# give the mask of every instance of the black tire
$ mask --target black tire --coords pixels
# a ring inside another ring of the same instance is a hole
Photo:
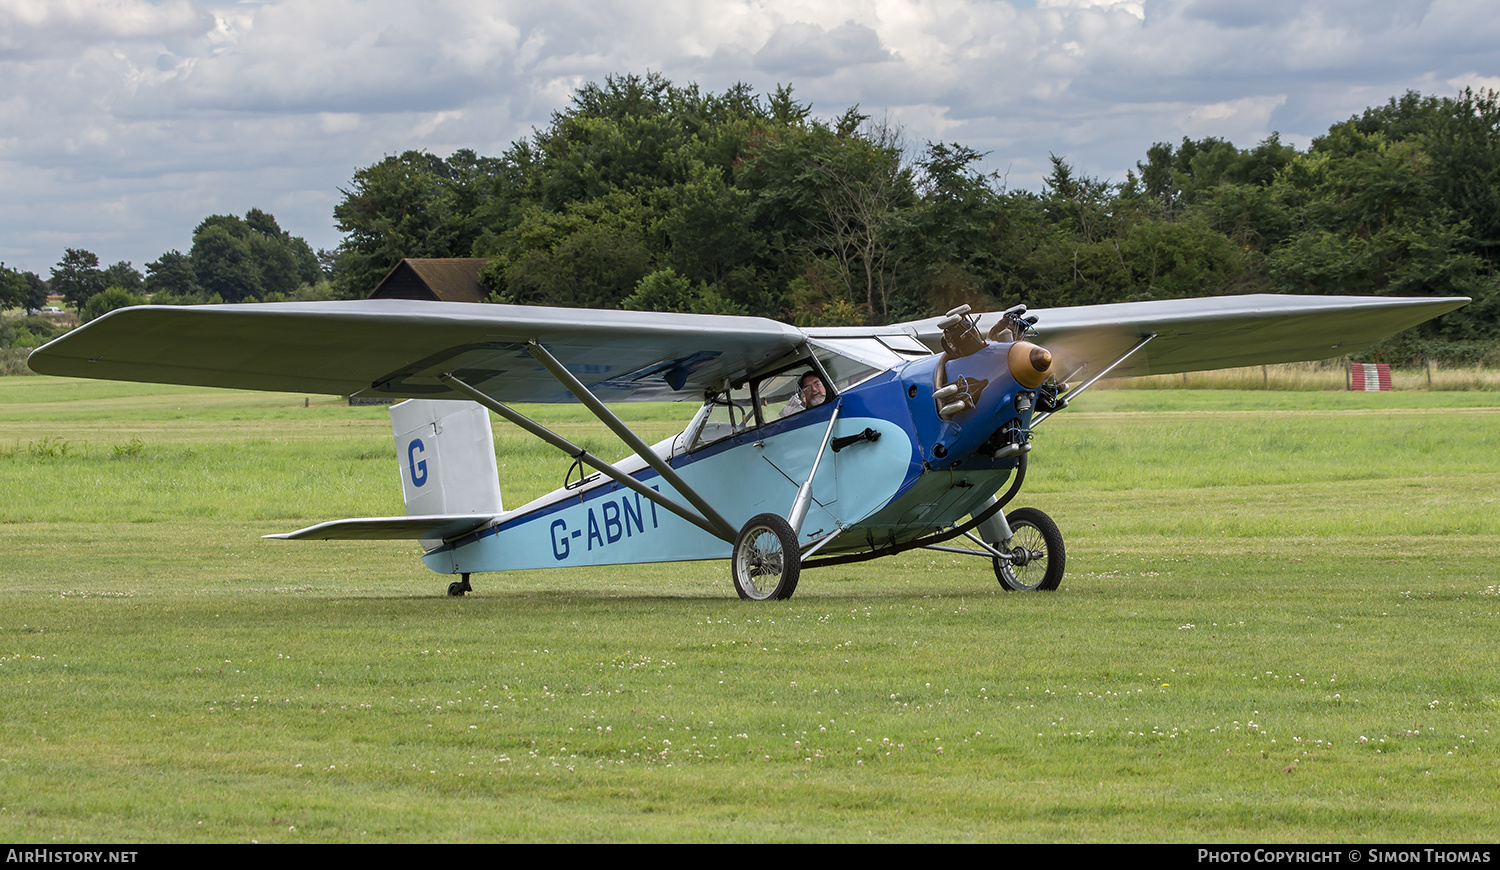
[[[1054,521],[1042,511],[1032,508],[1019,508],[1006,516],[1014,535],[1011,552],[1026,551],[1024,562],[1010,563],[995,558],[994,569],[1000,585],[1008,591],[1051,591],[1057,589],[1065,571],[1065,551],[1062,537]]]
[[[790,524],[779,515],[766,513],[752,517],[739,532],[732,552],[731,571],[736,591],[743,600],[788,600],[795,591],[800,574],[800,549]]]
[[[450,582],[447,593],[451,597],[464,597],[466,590],[465,585],[459,581]]]

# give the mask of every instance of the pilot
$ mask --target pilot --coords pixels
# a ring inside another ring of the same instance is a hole
[[[779,416],[784,417],[808,409],[816,407],[824,403],[827,399],[826,388],[822,379],[815,371],[808,371],[799,378],[798,391],[782,410]]]

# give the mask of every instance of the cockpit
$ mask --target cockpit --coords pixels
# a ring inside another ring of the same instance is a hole
[[[708,393],[704,404],[682,435],[675,439],[673,453],[691,452],[734,435],[772,424],[833,400],[841,393],[885,371],[932,352],[909,335],[869,337],[810,338],[807,344],[746,378],[726,383],[721,389]]]

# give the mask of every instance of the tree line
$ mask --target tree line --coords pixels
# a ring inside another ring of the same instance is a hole
[[[172,250],[146,265],[144,275],[126,260],[102,267],[96,254],[83,249],[68,248],[47,278],[0,265],[0,308],[23,308],[28,314],[46,307],[49,294],[62,296],[64,304],[72,306],[82,323],[117,308],[151,302],[155,304],[205,304],[327,298],[330,292],[322,265],[305,240],[282,229],[271,214],[253,208],[242,218],[231,215],[212,215],[197,225],[188,255]],[[18,335],[13,327],[10,342],[52,338],[58,331],[32,318],[21,326],[32,334]]]
[[[546,127],[491,158],[460,150],[447,159],[412,150],[358,170],[333,214],[344,238],[337,251],[335,283],[347,295],[364,295],[400,257],[491,257],[483,276],[493,302],[755,314],[806,325],[892,322],[939,313],[963,301],[988,309],[1022,302],[1043,307],[1252,292],[1352,295],[1471,295],[1474,304],[1427,326],[1394,351],[1461,358],[1493,354],[1500,325],[1500,114],[1496,93],[1467,90],[1454,98],[1407,94],[1333,126],[1303,151],[1272,137],[1247,149],[1216,138],[1156,144],[1120,182],[1086,177],[1055,155],[1041,191],[1013,190],[982,166],[984,155],[955,142],[910,147],[896,130],[852,109],[821,120],[785,86],[763,95],[742,84],[713,94],[654,75],[626,75],[582,87]]]
[[[1348,295],[1470,295],[1476,302],[1386,346],[1388,354],[1468,361],[1495,356],[1500,329],[1500,111],[1494,91],[1439,97],[1409,93],[1333,126],[1303,151],[1273,136],[1246,149],[1213,137],[1158,143],[1119,181],[1087,177],[1056,155],[1040,191],[1014,190],[983,165],[985,155],[958,143],[907,144],[898,130],[853,109],[821,119],[785,85],[763,95],[742,84],[714,94],[652,74],[615,76],[580,88],[547,125],[490,158],[462,149],[445,158],[413,150],[356,170],[333,214],[343,238],[336,251],[316,253],[257,208],[242,217],[214,215],[197,226],[189,254],[170,251],[138,273],[127,262],[101,269],[91,253],[69,250],[48,280],[0,271],[0,293],[6,301],[48,283],[85,316],[149,294],[153,302],[228,302],[366,295],[402,257],[486,257],[483,279],[493,302],[761,315],[807,326],[885,323],[942,313],[963,301],[988,310],[1020,302],[1045,307],[1254,292]]]

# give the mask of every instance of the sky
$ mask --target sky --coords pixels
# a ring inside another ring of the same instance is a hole
[[[974,147],[1011,188],[1039,189],[1053,153],[1085,175],[1121,182],[1154,142],[1214,136],[1248,148],[1274,132],[1301,149],[1334,124],[1410,90],[1450,97],[1466,86],[1500,89],[1500,14],[1484,0],[1022,0],[520,0],[302,0],[0,0],[0,262],[47,276],[67,248],[87,248],[105,264],[126,260],[139,269],[168,250],[188,251],[193,230],[206,216],[263,209],[315,248],[335,248],[341,239],[331,214],[355,170],[411,148],[446,156],[463,147],[491,157],[548,122],[578,86],[616,74],[653,72],[715,92],[742,81],[764,94],[785,83],[821,117],[833,118],[851,106],[900,129],[913,149],[939,139]]]

